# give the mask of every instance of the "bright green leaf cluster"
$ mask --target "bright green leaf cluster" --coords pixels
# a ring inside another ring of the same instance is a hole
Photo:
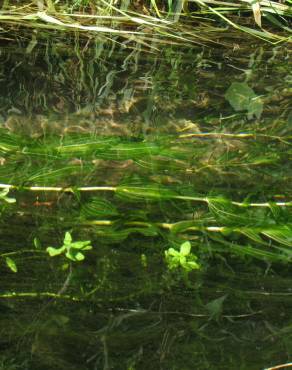
[[[69,259],[73,261],[80,261],[84,260],[85,256],[82,252],[86,250],[91,250],[92,246],[90,245],[91,241],[78,241],[74,242],[73,243],[71,234],[68,232],[66,232],[64,237],[63,246],[59,247],[60,248],[48,247],[46,250],[49,254],[52,257],[65,253],[65,256]]]
[[[199,269],[200,267],[198,263],[196,262],[197,258],[194,254],[191,253],[191,243],[189,241],[183,242],[180,247],[180,251],[178,251],[173,248],[169,248],[169,249],[165,251],[165,256],[169,269],[176,269],[181,267],[182,268],[186,271],[188,272],[192,270]]]

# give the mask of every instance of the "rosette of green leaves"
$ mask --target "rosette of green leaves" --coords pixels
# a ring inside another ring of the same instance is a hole
[[[189,272],[200,268],[199,264],[196,262],[198,257],[191,253],[191,243],[188,241],[185,242],[180,245],[180,250],[178,251],[173,248],[169,248],[169,249],[165,251],[165,256],[168,267],[171,269],[183,268],[186,272]]]
[[[69,259],[73,261],[80,261],[84,260],[85,256],[82,252],[87,250],[91,250],[92,246],[90,245],[91,241],[79,241],[73,242],[71,234],[68,232],[66,232],[64,237],[63,246],[59,247],[60,248],[48,247],[46,250],[49,254],[52,257],[63,254]]]

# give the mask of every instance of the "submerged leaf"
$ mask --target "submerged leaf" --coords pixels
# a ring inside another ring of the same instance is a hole
[[[237,82],[233,82],[228,89],[225,94],[225,98],[230,104],[234,109],[236,111],[242,111],[247,110],[249,119],[253,117],[260,118],[263,110],[263,104],[261,100],[249,86],[244,82],[241,83]]]
[[[180,255],[180,253],[173,248],[170,248],[166,251],[165,252],[166,256],[174,256],[176,257]]]
[[[260,233],[258,229],[246,228],[241,228],[236,230],[237,231],[246,236],[257,243],[262,244],[267,244],[261,238],[259,234]]]
[[[288,245],[286,246],[292,247],[292,227],[290,226],[282,226],[284,227],[273,228],[261,231],[261,233],[276,241],[281,244]]]
[[[5,188],[0,191],[0,200],[2,200],[6,202],[7,203],[15,203],[16,201],[16,199],[14,198],[7,197],[7,193],[8,194],[10,190],[9,188]]]
[[[64,241],[64,245],[66,245],[66,246],[71,244],[72,242],[72,237],[70,233],[68,232],[65,233]]]
[[[92,242],[88,241],[76,241],[78,242],[74,242],[70,244],[70,250],[71,248],[75,249],[90,250],[92,249],[92,246],[88,245]]]
[[[3,198],[4,201],[11,204],[14,203],[16,203],[16,199],[14,198],[4,197],[6,198]]]
[[[116,207],[110,202],[107,200],[97,197],[93,197],[90,201],[82,206],[81,212],[82,216],[91,218],[116,216],[119,214]]]
[[[0,193],[0,198],[4,198],[9,192],[9,188],[5,188],[1,190]]]
[[[244,82],[240,83],[241,82],[233,82],[226,92],[225,94],[225,98],[230,104],[234,109],[236,111],[240,111],[248,109],[249,103],[250,105],[250,100],[255,97],[255,94],[253,90]]]
[[[200,269],[200,265],[197,263],[193,261],[188,261],[187,264],[188,269],[191,270]]]
[[[65,249],[66,249],[64,245],[63,247],[59,248],[48,247],[46,250],[49,254],[52,257],[62,254]]]
[[[83,258],[85,258],[83,254],[77,250],[71,249],[69,249],[66,253],[66,257],[71,260],[74,261],[81,261],[85,259]]]
[[[36,249],[41,249],[41,243],[39,239],[40,238],[35,237],[33,240],[33,243]]]
[[[8,257],[6,257],[5,260],[6,264],[11,271],[15,273],[18,271],[18,270],[17,266],[15,262],[12,258]]]
[[[212,320],[213,319],[218,320],[222,312],[223,308],[223,304],[225,300],[227,297],[227,295],[223,295],[222,297],[215,299],[210,302],[206,305],[206,307],[210,314]]]
[[[253,117],[254,116],[259,119],[263,111],[263,103],[261,99],[261,97],[257,96],[251,99],[247,109],[248,111],[248,119],[252,119]]]
[[[191,243],[188,241],[185,242],[181,245],[180,250],[181,255],[186,256],[190,254],[191,248]]]

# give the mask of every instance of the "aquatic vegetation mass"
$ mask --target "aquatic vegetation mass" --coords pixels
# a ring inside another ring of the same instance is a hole
[[[187,369],[272,369],[289,367],[292,354],[291,318],[292,200],[292,123],[291,2],[239,1],[100,1],[81,0],[67,1],[41,0],[33,2],[4,0],[0,12],[0,273],[0,370]]]

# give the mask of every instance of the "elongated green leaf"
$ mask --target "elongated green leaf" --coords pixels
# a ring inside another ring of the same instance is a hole
[[[84,260],[85,257],[84,256],[82,253],[75,249],[69,249],[66,253],[66,257],[71,260],[74,261],[80,261]]]
[[[64,245],[63,247],[59,248],[48,247],[46,250],[49,254],[52,257],[62,254],[65,250],[66,249]]]
[[[189,270],[193,270],[200,269],[200,265],[197,263],[193,261],[188,261],[186,264],[185,268],[187,268]]]
[[[16,199],[7,197],[7,193],[8,194],[10,190],[9,188],[5,188],[0,191],[0,200],[2,200],[6,202],[7,203],[15,203],[16,201]]]
[[[261,231],[261,233],[276,241],[281,244],[288,245],[286,246],[292,247],[292,227],[290,226],[282,226],[284,227],[272,228]]]
[[[71,243],[70,244],[70,248],[86,250],[88,250],[92,249],[92,246],[88,245],[90,244],[90,241],[79,241]]]
[[[83,217],[90,218],[106,217],[113,216],[117,216],[119,213],[116,207],[110,202],[106,200],[99,197],[93,197],[90,201],[82,206],[81,213]]]
[[[64,241],[64,245],[67,246],[71,244],[72,242],[72,237],[70,233],[71,232],[66,232],[65,234]]]
[[[35,248],[39,250],[41,249],[41,243],[39,239],[40,238],[35,237],[33,241]]]
[[[260,260],[273,261],[278,261],[287,262],[287,257],[282,255],[275,251],[274,253],[270,248],[259,246],[254,246],[247,244],[244,245],[231,242],[218,235],[212,235],[212,240],[216,241],[224,246],[222,249],[214,245],[213,248],[215,250],[218,248],[221,252],[224,251],[228,253],[232,253],[239,256],[250,256],[256,258]]]
[[[267,243],[263,241],[263,240],[260,236],[260,232],[258,229],[246,228],[242,228],[235,230],[241,233],[257,243],[266,245]]]
[[[12,258],[8,257],[6,257],[5,260],[6,264],[11,271],[15,273],[18,271],[18,270],[17,266],[15,262]]]

